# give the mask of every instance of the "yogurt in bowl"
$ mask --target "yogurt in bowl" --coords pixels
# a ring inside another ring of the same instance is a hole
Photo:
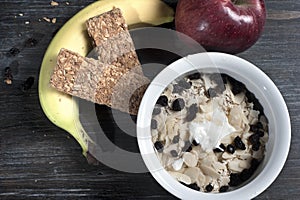
[[[289,150],[290,138],[290,122],[288,112],[284,101],[280,93],[272,81],[260,70],[250,63],[238,57],[221,53],[199,53],[182,58],[165,68],[151,83],[144,96],[140,106],[137,123],[138,142],[141,153],[146,165],[153,176],[164,188],[177,197],[184,199],[204,198],[209,199],[222,199],[226,198],[239,199],[242,193],[244,199],[251,199],[266,189],[276,179],[284,164]]]

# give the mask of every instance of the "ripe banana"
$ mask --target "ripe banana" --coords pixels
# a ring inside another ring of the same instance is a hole
[[[79,118],[79,110],[77,102],[71,96],[61,93],[50,87],[49,82],[53,69],[56,63],[56,57],[61,48],[65,48],[77,52],[82,55],[86,55],[92,48],[86,31],[85,21],[90,18],[110,10],[115,6],[121,9],[128,25],[131,28],[148,25],[157,25],[173,21],[174,12],[172,9],[160,0],[102,0],[94,3],[85,8],[68,21],[60,30],[53,39],[46,52],[41,66],[39,80],[39,96],[41,107],[46,115],[54,124],[70,133],[78,142],[81,146],[85,157],[88,150],[88,143],[92,142],[82,127]]]

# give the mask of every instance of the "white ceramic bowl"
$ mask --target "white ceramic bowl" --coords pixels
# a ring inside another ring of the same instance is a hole
[[[289,150],[291,134],[290,120],[286,104],[282,96],[277,88],[270,78],[255,66],[247,61],[236,56],[220,53],[200,53],[185,57],[173,63],[160,72],[151,83],[146,92],[140,105],[137,122],[137,131],[138,143],[142,157],[149,171],[159,184],[172,194],[181,199],[194,199],[219,200],[229,199],[233,200],[238,199],[251,199],[263,192],[276,178],[282,169],[287,158]],[[155,153],[152,142],[150,125],[152,116],[152,112],[157,100],[166,87],[175,79],[182,75],[195,70],[210,72],[220,72],[225,73],[240,81],[246,85],[247,89],[254,93],[264,108],[264,112],[269,121],[269,140],[266,146],[266,153],[263,161],[250,180],[240,187],[232,191],[217,194],[200,192],[189,188],[181,184],[169,175],[164,169]]]

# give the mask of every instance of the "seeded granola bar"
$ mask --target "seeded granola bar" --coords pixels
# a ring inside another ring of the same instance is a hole
[[[113,65],[105,64],[94,59],[90,58],[86,58],[78,54],[66,49],[61,49],[57,58],[57,63],[50,81],[51,86],[62,92],[85,99],[94,103],[103,104],[130,114],[137,114],[140,102],[148,83],[148,79],[141,75],[133,72],[130,66],[121,67]]]
[[[86,23],[87,31],[93,42],[94,48],[94,55],[99,61],[121,67],[130,66],[136,70],[136,73],[142,74],[142,70],[140,66],[141,65],[138,59],[133,42],[128,30],[127,25],[120,9],[118,8],[113,8],[113,9],[100,15],[94,17],[89,19]]]

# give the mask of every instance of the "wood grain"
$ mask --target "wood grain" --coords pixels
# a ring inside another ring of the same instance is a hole
[[[14,80],[12,85],[6,85],[0,80],[0,199],[143,199],[176,199],[159,186],[149,173],[141,174],[133,174],[116,171],[101,164],[97,166],[91,166],[86,161],[77,142],[64,131],[56,127],[47,119],[42,110],[39,103],[37,85],[39,70],[44,53],[55,32],[70,18],[80,10],[94,1],[91,0],[69,1],[71,5],[66,5],[64,1],[57,1],[61,4],[56,7],[50,6],[50,1],[35,0],[31,1],[19,0],[14,1],[0,0],[0,64],[1,76],[8,65],[12,68]],[[300,1],[292,1],[266,0],[267,8],[272,11],[268,18],[263,35],[253,47],[238,55],[258,65],[275,82],[285,99],[290,112],[292,128],[292,140],[289,157],[283,170],[280,175],[270,187],[255,199],[299,199],[300,189],[300,86],[299,82],[300,72],[299,64],[300,60],[300,20],[297,15],[300,9]],[[20,90],[20,85],[30,76],[35,77],[35,82],[32,88],[25,93]],[[30,47],[24,45],[28,38],[35,38],[38,42],[36,46]],[[20,53],[15,56],[7,56],[7,52],[13,47],[20,49]],[[53,24],[40,19],[44,17],[57,18],[57,22]],[[165,0],[175,6],[174,0]]]

